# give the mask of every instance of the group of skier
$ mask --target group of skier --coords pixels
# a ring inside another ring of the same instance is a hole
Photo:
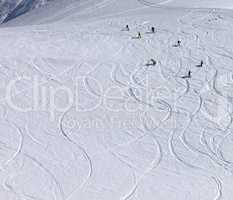
[[[192,76],[191,77],[192,73],[192,72],[193,71],[189,70],[187,75],[181,77],[181,78],[186,79],[190,79]],[[199,64],[195,66],[199,68],[203,67],[204,63],[204,62],[205,61],[201,60],[200,64]]]
[[[149,66],[154,66],[158,63],[153,59],[151,59],[144,65]],[[190,79],[192,76],[192,72],[193,71],[189,70],[187,75],[181,77],[181,78],[186,79]],[[141,39],[142,37],[141,32],[138,32],[136,37],[132,37],[132,39]],[[181,45],[181,40],[178,40],[176,44],[172,45],[172,46],[176,48],[176,47],[180,47]],[[150,32],[145,32],[148,33],[154,34],[155,32],[155,27],[152,26],[150,29]],[[204,63],[204,62],[205,61],[201,60],[200,64],[199,64],[195,66],[199,68],[203,67]],[[124,29],[122,30],[125,31],[130,31],[129,25],[126,25]]]
[[[142,36],[141,32],[138,32],[136,37],[131,37],[134,39],[141,39],[142,37]],[[155,33],[155,27],[151,27],[150,30],[151,31],[146,33],[151,33],[151,34]],[[126,25],[124,29],[122,30],[125,31],[130,31],[129,25]]]

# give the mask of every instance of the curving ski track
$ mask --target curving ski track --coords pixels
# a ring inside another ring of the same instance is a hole
[[[1,51],[0,62],[0,83],[3,88],[7,82],[22,75],[36,76],[44,81],[39,85],[47,88],[66,87],[73,91],[79,89],[78,109],[73,105],[64,111],[54,112],[54,119],[49,122],[50,113],[44,110],[21,113],[8,105],[8,99],[1,96],[1,106],[0,141],[0,174],[3,178],[1,184],[0,198],[10,199],[56,199],[60,200],[87,199],[118,199],[122,200],[141,199],[166,199],[172,190],[175,200],[214,200],[229,200],[232,195],[231,187],[233,168],[232,142],[233,118],[233,77],[232,73],[233,55],[231,26],[225,25],[233,23],[233,16],[227,12],[214,10],[181,10],[170,24],[165,15],[162,22],[153,14],[154,10],[159,11],[161,5],[170,1],[150,1],[138,0],[137,8],[130,5],[124,10],[119,9],[116,13],[108,13],[118,2],[110,0],[104,0],[90,5],[92,1],[85,2],[81,1],[66,8],[46,19],[42,25],[0,30]],[[33,102],[32,93],[32,85],[27,82],[17,85],[18,91],[12,93],[12,97],[20,105],[27,105]],[[79,21],[79,17],[101,12],[105,11],[94,19],[90,17],[88,22]],[[148,34],[148,28],[156,24],[156,34]],[[142,34],[142,39],[131,40],[139,30]],[[57,102],[65,103],[65,96],[58,94]],[[157,65],[146,65],[151,58],[156,59]],[[130,25],[130,31],[122,31],[126,23]],[[178,39],[182,40],[181,46],[173,47]],[[75,14],[76,6],[86,8]],[[35,169],[42,174],[40,178],[33,173]],[[191,78],[186,76],[189,70],[192,71]],[[10,45],[14,45],[10,53],[7,49]],[[202,59],[205,65],[198,68]],[[163,12],[170,12],[163,6]],[[16,44],[23,44],[19,50]],[[175,28],[170,26],[175,22]],[[70,20],[69,24],[64,23]],[[80,26],[74,23],[79,22]]]

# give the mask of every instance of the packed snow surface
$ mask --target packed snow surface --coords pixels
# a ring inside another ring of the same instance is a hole
[[[119,0],[60,0],[48,4],[45,8],[34,10],[7,23],[0,30],[0,182],[0,199],[5,200],[153,200],[231,200],[233,195],[232,183],[233,179],[233,67],[233,10],[220,8],[230,8],[233,4],[229,1],[194,1],[190,2],[182,0],[167,1]],[[155,33],[151,33],[151,27],[155,27]]]

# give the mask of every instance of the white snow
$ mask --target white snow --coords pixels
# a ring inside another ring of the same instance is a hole
[[[167,6],[182,7],[202,8],[221,8],[232,9],[233,7],[233,2],[230,0],[196,0],[188,1],[190,0],[168,0],[161,3],[159,4],[166,4]]]
[[[211,1],[206,9],[207,1],[154,1],[118,0],[60,0],[49,3],[46,7],[34,10],[3,25],[0,30],[0,187],[0,199],[7,200],[120,200],[228,200],[232,199],[233,151],[232,119],[233,105],[233,44],[233,10],[220,8],[232,8],[231,2]],[[156,60],[156,65],[146,65],[150,59]],[[139,31],[142,35],[142,39],[134,39]],[[151,34],[150,29],[153,25],[157,33]],[[123,31],[127,23],[131,31]],[[181,78],[191,72],[191,78]],[[173,47],[180,40],[181,46]],[[203,67],[198,66],[203,61]]]
[[[30,11],[31,10],[35,8],[39,8],[41,6],[46,4],[48,0],[1,0],[0,3],[0,23],[6,22],[10,20],[15,18],[20,15]]]

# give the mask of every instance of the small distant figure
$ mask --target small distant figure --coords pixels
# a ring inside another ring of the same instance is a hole
[[[142,37],[140,32],[139,31],[136,37],[132,37],[132,39],[141,39]]]
[[[155,33],[155,27],[151,27],[151,33]]]
[[[140,32],[138,32],[138,39],[141,39],[142,37]]]
[[[151,27],[150,29],[151,30],[145,33],[147,34],[154,34],[155,32],[155,27]]]
[[[129,26],[130,25],[126,25],[125,28],[122,29],[122,31],[130,31]]]
[[[150,59],[148,63],[147,62],[146,66],[154,66],[158,63],[153,59]]]
[[[187,79],[191,78],[191,75],[192,73],[190,69],[188,72],[188,75],[184,76],[183,76],[180,78]]]
[[[179,40],[178,39],[177,44],[173,45],[173,47],[180,47],[181,45],[181,41]]]
[[[198,67],[203,67],[204,63],[203,59],[202,61],[201,59],[201,63],[195,66]]]

